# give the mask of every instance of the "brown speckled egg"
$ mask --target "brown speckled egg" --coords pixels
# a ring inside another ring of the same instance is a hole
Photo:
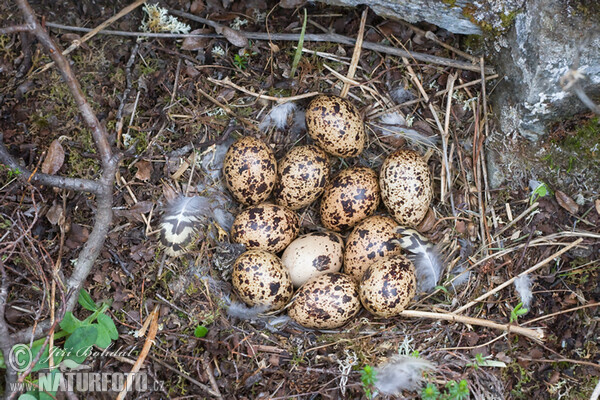
[[[257,204],[266,200],[272,192],[276,181],[277,167],[276,160],[272,149],[259,139],[247,136],[243,137],[232,144],[227,151],[223,164],[223,174],[225,181],[227,187],[237,201],[245,205],[250,205]]]
[[[312,278],[299,289],[292,299],[288,312],[290,317],[304,327],[319,329],[330,329],[337,328],[345,324],[357,314],[360,309],[360,301],[358,295],[358,287],[352,278],[344,274],[331,272]]]
[[[309,136],[324,150],[333,155],[341,157],[351,157],[359,155],[363,150],[365,145],[366,137],[363,119],[354,105],[347,100],[337,96],[331,95],[319,95],[310,102],[306,111],[306,123]]]
[[[373,214],[376,210],[380,201],[380,193],[377,175],[372,169],[365,167],[352,167],[341,171],[332,179],[326,188],[321,201],[320,210],[321,222],[327,229],[339,232],[351,228],[365,218]]]
[[[368,311],[377,316],[386,318],[399,315],[406,307],[416,294],[416,282],[415,269],[413,263],[406,257],[402,255],[392,255],[376,262],[370,265],[364,273],[361,279],[359,292],[361,301],[363,305]]]
[[[231,229],[231,237],[234,242],[244,244],[247,249],[260,249],[274,253],[278,253],[284,249],[298,236],[299,230],[299,219],[295,212],[284,207],[268,203],[263,203],[258,205],[252,206],[244,210],[236,216]]]
[[[389,155],[384,161],[380,174],[380,183],[382,200],[392,215],[401,225],[415,227],[425,216],[432,198],[431,178],[427,164],[419,154],[411,150],[397,150]]]
[[[294,287],[299,287],[311,278],[330,272],[338,272],[342,266],[344,247],[343,240],[339,234],[331,232],[312,232],[295,239],[284,251],[282,257],[282,262],[289,272]]]
[[[307,145],[294,147],[279,161],[277,179],[273,192],[274,197],[277,204],[283,205],[293,210],[297,210],[309,205],[319,197],[324,191],[329,175],[330,170],[328,160],[328,155],[321,149],[313,145]]]
[[[292,296],[293,290],[289,274],[277,256],[271,253],[261,250],[251,250],[243,253],[237,258],[233,266],[232,277],[232,283],[239,297],[247,304],[251,306],[268,306],[268,310],[277,310],[285,306]]]
[[[344,272],[352,277],[358,282],[369,265],[387,256],[402,253],[402,248],[393,241],[398,239],[398,235],[395,230],[400,227],[392,218],[385,216],[372,216],[360,222],[353,230],[348,237],[344,257]]]

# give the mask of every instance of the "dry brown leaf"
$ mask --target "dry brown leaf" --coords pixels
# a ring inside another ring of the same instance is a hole
[[[555,193],[555,197],[560,206],[572,214],[577,214],[579,209],[579,207],[575,201],[563,192],[556,189]]]
[[[423,220],[421,221],[417,227],[418,232],[427,232],[431,230],[434,226],[436,221],[434,212],[433,212],[431,208],[429,208],[427,213]]]
[[[51,224],[53,225],[62,224],[64,221],[64,211],[61,205],[54,203],[50,208],[46,214],[46,217]]]
[[[188,51],[198,50],[206,47],[211,39],[208,38],[190,37],[186,37],[183,41],[181,48],[183,50],[190,50]],[[207,29],[198,29],[189,33],[192,34],[206,34],[211,33],[211,30]]]
[[[600,216],[600,199],[596,199],[595,201],[595,205],[596,211]]]
[[[41,168],[42,172],[46,174],[56,174],[63,164],[65,155],[62,146],[58,140],[54,140],[50,145],[48,151]]]
[[[190,8],[190,12],[193,14],[197,15],[201,15],[205,8],[204,2],[201,0],[195,0],[191,3]]]
[[[231,44],[237,47],[246,47],[248,44],[248,40],[245,35],[240,32],[225,26],[214,29],[218,34],[222,34]]]
[[[153,168],[151,162],[145,160],[141,160],[136,164],[137,170],[135,177],[136,178],[143,181],[148,181],[150,178]]]

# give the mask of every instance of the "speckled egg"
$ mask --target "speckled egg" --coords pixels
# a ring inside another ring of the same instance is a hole
[[[262,250],[251,250],[243,253],[237,258],[233,266],[232,277],[232,284],[241,299],[250,306],[268,306],[268,310],[278,310],[288,303],[293,293],[293,287],[287,270],[276,255]]]
[[[324,150],[333,155],[341,157],[353,157],[359,155],[363,150],[365,146],[366,137],[363,119],[354,105],[347,100],[337,96],[331,95],[319,95],[310,102],[306,111],[306,123],[309,136]]]
[[[297,210],[309,205],[319,197],[324,191],[330,172],[328,156],[323,150],[316,146],[311,145],[293,147],[278,163],[278,169],[277,180],[273,192],[274,197],[277,204],[283,205],[293,210]]]
[[[385,216],[372,216],[362,221],[355,227],[348,237],[344,255],[344,272],[352,277],[358,282],[369,265],[385,257],[392,255],[402,253],[402,248],[393,241],[398,239],[398,235],[395,230],[400,227],[392,218]]]
[[[362,304],[368,311],[377,316],[386,318],[399,315],[406,307],[416,294],[416,282],[415,269],[413,264],[408,258],[403,255],[392,255],[376,262],[370,265],[364,273],[361,279],[359,291]]]
[[[432,190],[430,173],[426,162],[419,154],[411,150],[397,150],[389,155],[385,160],[381,168],[380,177],[381,196],[384,203],[392,215],[401,225],[415,227],[425,217],[432,198]]]
[[[283,250],[298,236],[299,230],[299,219],[295,212],[285,207],[267,203],[263,203],[247,208],[237,215],[231,228],[231,237],[234,242],[244,244],[247,249],[260,249],[274,253],[277,253]]]
[[[277,167],[276,160],[272,149],[259,139],[247,136],[238,140],[231,145],[227,151],[223,163],[223,174],[225,181],[227,187],[237,201],[245,205],[253,205],[265,201],[270,195],[274,187],[276,181]]]
[[[338,232],[351,228],[365,218],[372,215],[376,210],[380,201],[380,193],[377,175],[372,169],[365,167],[352,167],[341,171],[331,181],[326,188],[321,201],[320,209],[321,223],[328,229]]]
[[[289,272],[294,287],[299,287],[311,278],[330,272],[339,272],[342,266],[344,247],[343,240],[339,234],[331,232],[312,232],[295,239],[284,251],[282,257],[282,262]]]
[[[345,324],[357,314],[360,309],[360,302],[358,294],[358,287],[355,281],[345,274],[337,273],[327,273],[311,279],[302,286],[293,297],[287,314],[294,320],[304,327],[318,329],[331,329],[340,327]]]

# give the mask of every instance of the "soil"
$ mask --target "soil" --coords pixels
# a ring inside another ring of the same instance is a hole
[[[297,41],[250,40],[246,48],[236,47],[223,37],[192,40],[97,35],[67,56],[88,100],[108,131],[113,148],[126,152],[115,183],[114,221],[85,288],[96,302],[105,301],[119,334],[111,348],[120,352],[87,359],[93,372],[128,372],[140,353],[145,339],[136,335],[156,305],[159,311],[159,331],[142,368],[152,382],[163,383],[150,392],[134,392],[129,398],[211,398],[210,389],[227,399],[368,398],[379,391],[369,383],[369,367],[381,366],[398,354],[417,356],[433,363],[416,390],[403,390],[397,398],[424,398],[422,388],[428,384],[442,393],[437,398],[465,399],[452,391],[452,382],[467,381],[471,399],[588,399],[600,377],[599,322],[600,198],[577,197],[573,187],[552,187],[547,196],[536,198],[526,179],[516,179],[487,191],[483,172],[484,110],[479,73],[412,60],[406,60],[431,101],[409,101],[423,97],[401,57],[362,49],[358,65],[348,97],[366,118],[368,148],[358,158],[330,158],[333,173],[356,164],[378,169],[386,155],[398,147],[410,147],[425,155],[434,180],[434,198],[428,215],[418,228],[436,247],[445,264],[438,288],[428,295],[421,294],[408,309],[448,313],[489,292],[581,237],[583,242],[531,273],[533,296],[527,313],[510,322],[521,298],[512,284],[461,312],[465,316],[544,329],[543,342],[481,326],[419,318],[376,319],[364,309],[343,328],[326,331],[310,330],[277,316],[227,314],[228,303],[237,301],[229,281],[232,262],[241,250],[212,219],[203,220],[198,241],[181,257],[166,257],[159,239],[160,219],[173,192],[210,196],[213,184],[206,163],[236,137],[250,134],[270,144],[279,160],[292,146],[313,143],[292,115],[283,128],[257,126],[276,103],[247,92],[286,98],[312,92],[339,94],[353,54],[353,46],[327,42],[304,42],[305,51],[291,75]],[[0,249],[10,282],[5,320],[14,331],[48,318],[53,267],[60,260],[57,282],[66,282],[93,226],[96,204],[92,195],[24,183],[0,166]],[[57,175],[97,179],[101,171],[94,141],[57,69],[38,70],[50,61],[40,44],[17,35],[0,35],[0,131],[8,151],[32,171],[54,161]],[[301,33],[305,8],[308,18],[306,33],[334,32],[353,39],[359,31],[362,9],[334,8],[317,3],[254,1],[172,0],[162,4],[247,32]],[[126,1],[32,1],[32,7],[44,21],[78,27],[95,27],[130,4]],[[453,59],[461,58],[406,24],[384,19],[368,12],[364,40],[405,48],[411,51]],[[377,114],[399,104],[408,129],[438,141],[428,147],[401,135],[387,135]],[[450,194],[447,188],[442,143],[431,105],[444,126],[448,97],[433,94],[444,89],[454,74],[457,85],[474,84],[455,90],[449,113]],[[110,26],[112,30],[138,32],[144,15],[140,6]],[[299,212],[302,234],[321,229],[317,202]],[[63,49],[84,34],[52,27],[50,34]],[[433,31],[443,43],[460,49],[462,38],[428,24],[417,28]],[[225,193],[217,203],[233,216],[244,208]],[[2,4],[3,26],[21,19],[16,6]],[[115,398],[115,391],[75,394],[81,398]],[[179,17],[193,29],[215,32],[208,26]],[[554,135],[567,136],[576,128],[563,123]],[[457,287],[454,277],[467,268],[469,278]],[[91,312],[78,306],[73,315],[84,320]],[[295,101],[297,112],[311,101],[306,98]],[[59,295],[52,306],[59,308],[63,301]],[[246,92],[223,83],[228,79]],[[495,130],[492,117],[487,132]]]

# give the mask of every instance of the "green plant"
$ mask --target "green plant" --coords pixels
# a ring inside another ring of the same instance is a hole
[[[242,53],[244,54],[235,54],[233,64],[238,68],[242,70],[246,69],[248,64],[248,61],[246,53]]]
[[[552,191],[547,184],[543,182],[539,182],[536,188],[535,189],[534,188],[530,197],[530,204],[532,204],[540,197],[544,197],[552,194]]]
[[[361,371],[361,380],[363,388],[365,395],[368,399],[372,399],[372,393],[371,391],[376,381],[376,372],[373,367],[369,365],[365,365]]]
[[[307,12],[304,8],[304,18],[302,27],[299,39],[295,53],[290,72],[290,78],[293,78],[300,60],[301,59],[304,39],[306,29],[307,21]]]
[[[523,308],[523,303],[519,303],[511,310],[510,323],[515,323],[517,322],[519,317],[527,313],[528,312],[528,308]]]
[[[194,336],[198,338],[201,338],[205,337],[208,332],[208,328],[202,325],[198,325],[195,329],[194,332]]]
[[[104,313],[111,307],[109,303],[103,302],[99,305],[95,303],[89,294],[83,288],[79,295],[78,302],[85,309],[93,313],[85,319],[80,320],[74,316],[72,312],[67,312],[59,325],[61,329],[53,335],[55,341],[67,337],[62,346],[57,345],[52,350],[52,355],[50,355],[49,347],[45,345],[46,337],[33,342],[31,346],[20,344],[15,345],[14,349],[18,347],[27,351],[14,352],[14,354],[21,354],[22,358],[17,360],[19,365],[25,365],[34,360],[37,355],[42,353],[36,364],[31,369],[31,373],[44,369],[49,369],[51,358],[53,367],[48,375],[43,378],[53,382],[58,382],[60,371],[56,368],[59,364],[70,369],[76,368],[84,362],[87,357],[91,355],[94,346],[104,349],[108,348],[114,340],[118,339],[118,332],[114,323],[110,316]],[[18,400],[43,399],[52,399],[47,393],[36,390],[28,392],[20,396]],[[39,382],[35,380],[29,380],[30,385],[37,386]],[[5,368],[3,357],[0,361],[0,367]],[[54,396],[57,391],[49,391],[50,395]],[[54,384],[58,388],[58,384]]]
[[[459,382],[451,381],[446,384],[446,388],[448,392],[446,398],[450,400],[464,400],[469,398],[470,393],[468,387],[468,382],[464,379]]]
[[[434,384],[430,382],[427,386],[422,389],[421,396],[422,400],[438,400],[440,396],[440,392],[438,388]]]

